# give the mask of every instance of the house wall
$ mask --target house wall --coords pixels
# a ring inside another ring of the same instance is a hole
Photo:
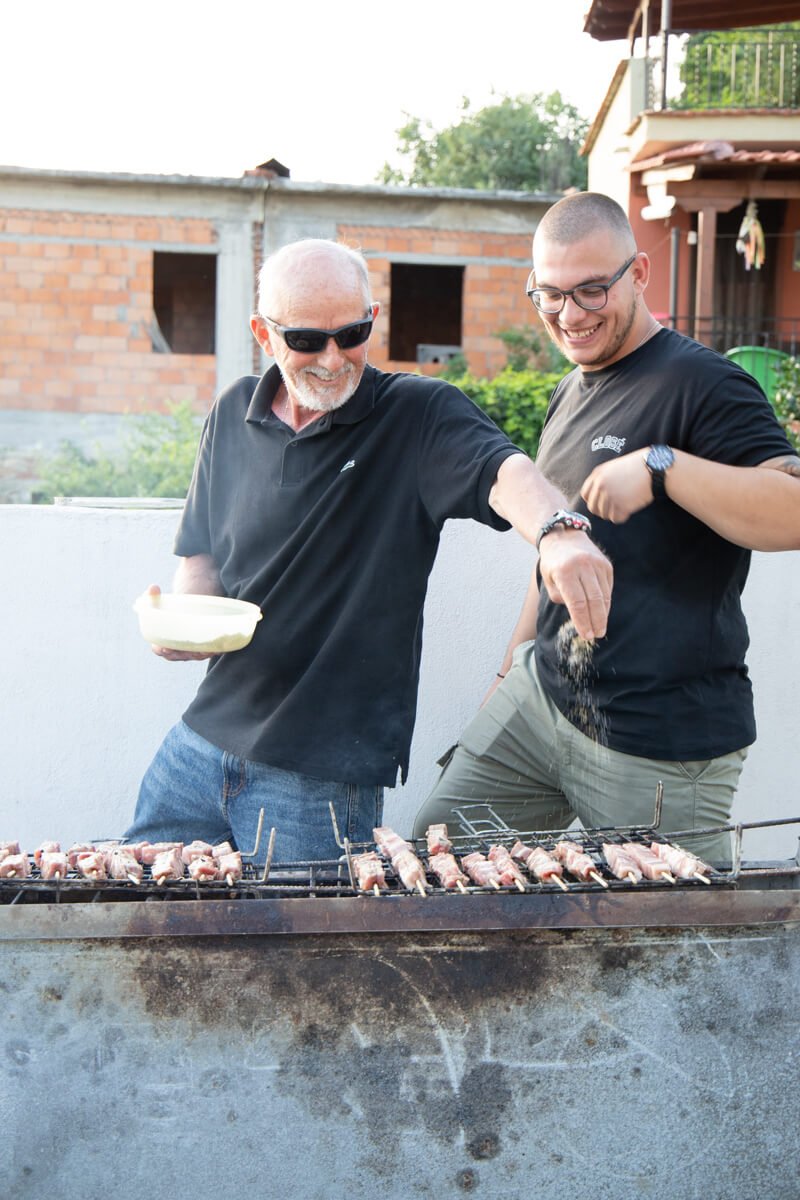
[[[0,827],[31,849],[47,836],[64,841],[118,836],[130,821],[141,776],[165,733],[190,701],[206,667],[200,663],[169,663],[153,655],[139,634],[131,604],[151,581],[168,586],[175,567],[170,548],[179,515],[174,511],[0,505],[0,536],[8,585],[0,590],[0,627],[4,628],[4,716],[0,728],[0,752],[4,766]],[[520,608],[535,557],[533,549],[513,532],[500,534],[466,520],[446,523],[426,602],[420,701],[407,786],[387,792],[386,818],[402,835],[409,832],[413,816],[438,776],[436,762],[474,713],[499,661]],[[759,821],[799,816],[796,681],[800,675],[800,640],[791,633],[800,626],[800,554],[755,554],[744,600],[752,639],[748,658],[755,691],[758,740],[748,756],[734,812],[736,820]],[[744,844],[749,856],[789,857],[795,853],[799,825],[748,833]]]
[[[794,199],[787,202],[786,214],[778,249],[778,262],[776,268],[776,310],[781,316],[800,318],[800,242],[797,247],[797,263],[795,258],[796,238],[800,238],[800,199]]]
[[[35,482],[35,458],[67,438],[91,449],[96,440],[114,444],[121,414],[163,409],[168,400],[188,400],[199,414],[208,410],[216,392],[240,375],[263,370],[268,364],[248,329],[262,256],[301,237],[340,238],[364,250],[382,310],[370,349],[371,360],[380,368],[439,372],[441,365],[392,360],[388,352],[392,305],[390,277],[392,263],[461,267],[464,272],[461,345],[473,372],[489,376],[502,368],[508,358],[499,331],[536,323],[523,289],[530,266],[530,240],[540,217],[557,196],[295,183],[250,174],[236,180],[88,175],[7,168],[0,170],[0,501],[26,500]],[[215,354],[158,353],[152,343],[154,253],[159,252],[210,254],[216,257],[217,292]]]

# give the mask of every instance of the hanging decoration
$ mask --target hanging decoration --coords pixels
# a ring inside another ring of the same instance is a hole
[[[745,215],[741,223],[735,247],[737,252],[743,255],[745,267],[748,271],[752,268],[758,270],[763,266],[765,259],[765,239],[763,229],[757,215],[757,206],[755,201],[750,200],[747,205]]]

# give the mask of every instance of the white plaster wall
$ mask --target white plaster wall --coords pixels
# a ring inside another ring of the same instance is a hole
[[[204,670],[202,664],[169,664],[153,656],[140,636],[131,604],[150,581],[169,586],[175,563],[170,552],[177,512],[54,507],[0,506],[0,528],[5,574],[0,596],[0,627],[6,630],[2,685],[0,837],[19,837],[30,850],[46,836],[64,841],[119,835],[132,815],[139,780],[161,738],[189,701]],[[493,676],[520,604],[535,555],[515,533],[500,535],[469,522],[449,522],[428,594],[420,704],[409,783],[387,794],[386,819],[407,834],[413,814],[437,775],[435,760],[455,739]],[[800,815],[797,784],[796,681],[800,676],[800,555],[756,555],[746,597],[752,642],[750,664],[756,690],[759,739],[747,763],[735,811],[737,820],[761,820]],[[748,834],[748,857],[794,855],[798,826]]]

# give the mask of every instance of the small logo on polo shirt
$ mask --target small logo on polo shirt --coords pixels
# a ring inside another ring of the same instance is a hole
[[[602,437],[598,437],[592,440],[591,447],[592,451],[610,450],[617,454],[620,454],[626,442],[626,438],[621,438],[610,435]]]
[[[355,465],[355,460],[351,459],[344,464],[345,465],[341,468],[340,473],[342,473],[353,468]]]

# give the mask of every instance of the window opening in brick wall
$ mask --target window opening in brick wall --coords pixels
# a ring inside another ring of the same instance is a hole
[[[151,330],[153,349],[157,351],[187,354],[213,354],[215,350],[216,272],[216,255],[193,253],[153,252],[153,305],[156,328]]]
[[[445,361],[462,343],[463,267],[392,263],[391,270],[390,340],[390,359],[397,361]]]

